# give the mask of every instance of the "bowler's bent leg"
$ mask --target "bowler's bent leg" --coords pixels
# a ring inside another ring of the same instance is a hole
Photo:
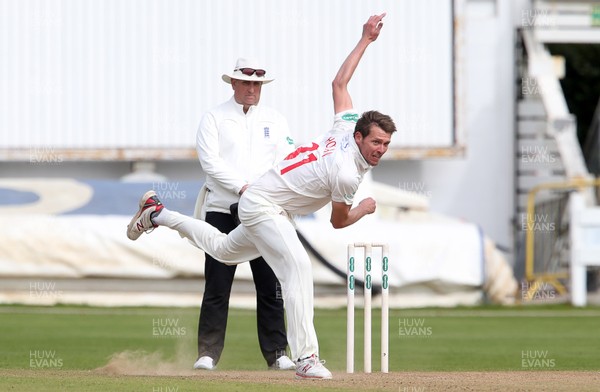
[[[159,215],[153,218],[153,222],[158,225],[167,227],[177,231],[183,238],[187,238],[192,244],[209,254],[214,258],[226,264],[237,264],[260,257],[260,255],[254,243],[247,238],[244,227],[240,225],[228,234],[224,234],[211,225],[203,221],[163,208]]]
[[[293,225],[288,218],[282,215],[271,215],[268,219],[256,224],[246,227],[246,234],[253,242],[273,271],[281,284],[287,321],[287,328],[288,342],[293,360],[309,357],[313,354],[318,355],[318,342],[313,322],[314,314],[313,281],[311,260],[300,241]]]

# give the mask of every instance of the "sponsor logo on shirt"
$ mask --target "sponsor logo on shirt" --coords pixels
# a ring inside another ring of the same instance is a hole
[[[342,119],[346,121],[355,122],[357,122],[359,117],[357,113],[347,113],[342,115]]]
[[[270,138],[270,131],[269,127],[264,127],[264,138],[266,139]]]
[[[337,144],[336,139],[332,136],[330,136],[325,142],[325,148],[322,154],[323,157],[327,157],[325,156],[332,154],[335,150]]]

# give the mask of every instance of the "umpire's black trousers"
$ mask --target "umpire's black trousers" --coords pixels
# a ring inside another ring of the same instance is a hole
[[[228,312],[231,289],[236,269],[236,265],[228,266],[218,261],[206,253],[205,258],[205,289],[199,318],[198,337],[198,357],[209,356],[214,360],[215,365],[219,360],[223,350],[228,316]],[[250,262],[257,295],[257,326],[259,343],[263,356],[270,367],[278,357],[285,353],[287,342],[285,327],[283,302],[280,285],[272,270],[262,257]],[[232,231],[236,226],[231,214],[217,212],[207,212],[205,221],[225,233]]]

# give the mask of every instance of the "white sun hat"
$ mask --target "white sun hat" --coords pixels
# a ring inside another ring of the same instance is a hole
[[[231,84],[231,79],[250,81],[260,81],[266,84],[274,80],[273,78],[267,78],[265,68],[257,61],[255,59],[239,58],[236,63],[234,70],[230,73],[223,74],[222,79],[227,83]]]

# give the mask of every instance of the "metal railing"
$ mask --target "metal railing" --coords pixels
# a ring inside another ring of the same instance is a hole
[[[527,211],[524,228],[526,233],[525,278],[528,283],[527,298],[532,298],[535,291],[545,287],[544,283],[552,285],[559,294],[566,294],[567,290],[560,280],[568,277],[568,267],[561,265],[561,261],[568,259],[567,249],[569,229],[568,206],[569,193],[575,191],[583,191],[591,187],[600,188],[600,179],[574,179],[565,182],[549,183],[537,185],[529,192],[527,202]],[[543,191],[551,191],[553,195],[536,204],[536,196]]]

